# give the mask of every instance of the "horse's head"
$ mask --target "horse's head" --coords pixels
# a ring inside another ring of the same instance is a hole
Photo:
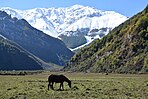
[[[68,84],[71,89],[71,81],[69,81]]]

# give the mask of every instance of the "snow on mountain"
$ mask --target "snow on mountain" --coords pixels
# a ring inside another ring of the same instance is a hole
[[[1,37],[5,39],[8,39],[6,38],[2,35],[0,33],[0,37]]]
[[[124,22],[127,18],[123,16],[120,15],[120,14],[113,12],[111,12],[111,13],[103,15],[104,16],[96,17],[84,17],[80,19],[72,24],[68,26],[69,27],[65,29],[62,34],[66,32],[64,31],[77,31],[79,29],[85,28],[89,28],[91,30],[96,29],[107,28],[105,27],[112,28],[117,26],[121,23]]]
[[[12,17],[23,18],[27,20],[32,26],[38,29],[51,36],[60,38],[68,47],[73,48],[77,47],[86,43],[90,43],[92,41],[97,38],[101,38],[105,35],[112,29],[120,24],[126,20],[127,20],[127,17],[113,11],[104,11],[96,9],[92,7],[85,6],[79,5],[75,5],[70,7],[64,8],[38,8],[27,10],[19,10],[6,7],[0,9],[8,13],[9,15],[10,13]],[[74,40],[73,39],[78,36],[79,39],[83,39],[84,40],[76,44],[77,40],[78,39]],[[92,39],[88,41],[88,37]],[[70,44],[68,43],[71,42]]]

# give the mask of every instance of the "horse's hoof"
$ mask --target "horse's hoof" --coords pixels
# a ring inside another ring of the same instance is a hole
[[[63,91],[60,89],[56,90],[59,91]]]

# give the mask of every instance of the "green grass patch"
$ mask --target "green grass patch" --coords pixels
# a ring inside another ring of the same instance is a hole
[[[48,84],[47,79],[49,75],[53,73],[47,71],[38,74],[21,76],[1,75],[0,78],[0,99],[147,99],[148,95],[148,75],[143,75],[123,74],[109,74],[109,75],[94,73],[76,73],[54,72],[54,74],[63,74],[67,76],[72,82],[72,88],[70,89],[67,84],[68,83],[64,83],[64,91],[57,91],[58,87],[59,89],[59,84],[54,84],[54,86],[55,90],[47,90],[47,86]]]

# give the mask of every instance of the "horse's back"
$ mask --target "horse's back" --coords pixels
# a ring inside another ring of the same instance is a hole
[[[58,82],[56,83],[63,82],[65,80],[65,76],[63,75],[56,75],[52,74],[48,77],[48,81],[51,82]]]

